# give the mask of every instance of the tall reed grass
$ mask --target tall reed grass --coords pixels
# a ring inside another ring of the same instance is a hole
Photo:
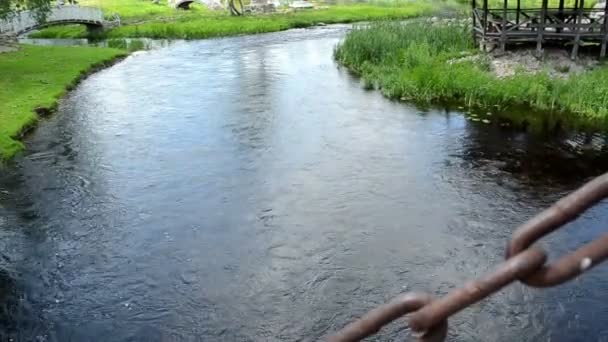
[[[459,25],[435,25],[425,21],[406,23],[376,23],[355,28],[335,50],[335,56],[338,61],[362,76],[366,83],[378,87],[389,97],[425,102],[442,101],[456,102],[466,106],[490,108],[499,107],[505,109],[514,106],[559,113],[588,120],[608,122],[608,67],[601,66],[589,71],[571,76],[567,79],[554,79],[546,72],[535,74],[518,73],[511,77],[499,79],[490,70],[489,57],[485,56],[468,61],[463,59],[455,64],[456,59],[477,53],[472,38],[470,28]]]

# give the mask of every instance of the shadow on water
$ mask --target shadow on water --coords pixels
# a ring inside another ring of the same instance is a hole
[[[17,318],[24,316],[17,313],[20,309],[20,300],[23,296],[17,291],[17,287],[15,279],[10,276],[8,271],[4,269],[0,269],[0,325],[3,329],[0,332],[0,340],[7,341],[15,335],[20,329],[20,325]],[[3,264],[11,261],[7,257],[3,256]]]
[[[0,273],[0,340],[5,341],[36,341],[43,337],[48,330],[44,327],[45,323],[37,318],[36,311],[32,308],[31,303],[23,291],[23,287],[20,283],[19,276],[16,272],[1,268]],[[12,267],[10,259],[2,254],[0,265]]]
[[[68,39],[70,38],[62,39],[23,38],[19,38],[19,42],[22,44],[28,44],[44,46],[84,46],[99,47],[116,48],[131,51],[150,50],[164,48],[177,44],[183,43],[185,41],[177,39],[173,40],[163,39],[135,38],[106,39],[98,40],[82,38]]]
[[[463,157],[480,167],[491,167],[540,182],[576,183],[583,179],[600,175],[608,169],[608,138],[607,134],[557,130],[543,131],[528,131],[510,128],[485,128],[471,130]]]

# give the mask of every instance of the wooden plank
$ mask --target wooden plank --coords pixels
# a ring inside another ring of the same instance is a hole
[[[587,31],[592,29],[596,29],[600,32],[603,28],[601,23],[595,22],[596,23],[582,24],[560,24],[548,23],[543,26],[547,29],[551,28],[555,29],[562,28],[568,28],[572,29],[573,32],[575,28],[576,29],[580,29],[582,31]],[[532,24],[528,27],[535,29],[540,27],[540,24]]]
[[[520,31],[532,31],[527,27],[524,25],[531,24],[531,20],[526,20],[521,22],[517,25],[511,26],[507,31],[507,32]]]
[[[555,32],[544,32],[544,38],[559,39],[566,41],[571,41],[578,36],[582,39],[583,38],[586,40],[593,40],[598,42],[602,42],[601,41],[603,37],[601,33],[578,32],[574,32],[570,33],[564,32],[559,33]]]
[[[531,16],[527,13],[525,11],[521,11],[521,12],[520,14],[524,16],[528,19],[531,19]]]

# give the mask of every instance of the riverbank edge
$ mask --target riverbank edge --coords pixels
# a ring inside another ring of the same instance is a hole
[[[378,91],[387,99],[422,108],[437,108],[461,112],[469,120],[486,124],[496,124],[502,127],[509,127],[527,130],[538,131],[558,129],[577,130],[587,132],[608,132],[608,119],[592,118],[573,111],[537,108],[532,105],[513,103],[507,105],[489,104],[483,104],[465,99],[461,97],[448,97],[438,96],[430,100],[408,96],[392,95],[383,90],[382,86],[376,84],[374,79],[369,78],[356,68],[338,61],[339,65],[356,78],[363,82],[363,87],[368,90]]]
[[[262,14],[237,17],[223,15],[203,17],[178,17],[167,20],[162,18],[150,18],[146,20],[130,23],[127,17],[121,26],[98,32],[92,35],[85,28],[70,26],[57,26],[43,29],[33,33],[28,37],[43,39],[91,39],[95,40],[143,38],[152,39],[176,39],[193,40],[239,36],[286,31],[292,29],[304,29],[336,24],[351,24],[382,21],[399,21],[449,13],[455,13],[461,10],[461,4],[447,0],[444,4],[439,4],[426,1],[401,7],[395,7],[369,6],[360,8],[354,5],[330,7],[325,9],[318,9],[285,13]]]
[[[334,50],[334,58],[339,65],[361,80],[366,89],[380,91],[386,98],[425,107],[458,108],[470,121],[507,126],[544,130],[549,129],[562,129],[592,132],[608,132],[608,105],[598,107],[598,103],[583,101],[577,104],[563,103],[555,100],[551,106],[539,101],[532,92],[516,92],[508,87],[518,83],[526,83],[552,89],[558,87],[567,88],[577,86],[590,92],[589,84],[596,78],[608,74],[608,69],[602,64],[568,78],[553,78],[546,72],[535,73],[518,72],[514,76],[501,78],[483,70],[483,64],[492,61],[492,56],[475,49],[472,44],[449,51],[429,47],[429,41],[448,40],[441,36],[447,30],[461,30],[468,26],[437,24],[421,21],[408,26],[409,30],[419,33],[416,37],[409,33],[404,35],[401,27],[389,33],[397,35],[401,41],[412,39],[412,44],[392,48],[389,42],[380,54],[363,57],[383,42],[382,30],[397,27],[390,23],[380,23],[352,30]],[[480,97],[470,92],[470,83],[475,83],[479,90],[493,87],[502,91],[506,99]],[[368,31],[373,33],[375,42],[364,41],[358,36],[352,46],[345,48],[345,44],[356,32]],[[469,56],[480,56],[483,62],[469,61],[458,63],[450,62],[462,55]],[[424,75],[425,81],[413,78],[402,78],[407,74]],[[396,51],[403,65],[395,64]],[[446,41],[437,45],[448,46]],[[449,81],[439,74],[448,75]],[[378,62],[375,58],[380,58],[383,62]]]
[[[47,117],[56,114],[60,101],[64,98],[82,82],[92,75],[98,72],[111,67],[121,62],[128,57],[131,53],[125,52],[92,64],[89,67],[82,71],[70,82],[64,86],[64,90],[55,96],[55,100],[48,106],[39,106],[31,109],[36,115],[33,120],[24,121],[17,133],[9,137],[19,143],[19,148],[8,151],[0,150],[0,166],[4,165],[12,160],[18,153],[22,152],[25,148],[22,142],[25,137],[37,128],[41,118]]]

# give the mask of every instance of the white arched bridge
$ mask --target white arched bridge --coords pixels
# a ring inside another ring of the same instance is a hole
[[[190,5],[195,1],[193,0],[169,0],[168,4],[173,7],[175,8],[184,9],[188,9]]]
[[[85,24],[89,30],[94,29],[102,28],[105,24],[103,12],[99,7],[67,6],[62,6],[54,7],[48,15],[44,22],[39,22],[32,11],[22,11],[17,13],[13,16],[5,20],[0,21],[0,34],[9,34],[18,35],[36,29],[47,26],[62,24]]]

